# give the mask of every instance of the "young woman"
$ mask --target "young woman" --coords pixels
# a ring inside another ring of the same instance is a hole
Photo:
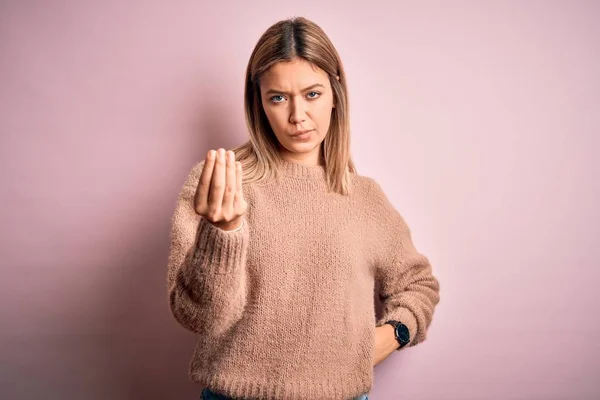
[[[232,150],[209,151],[206,158],[193,166],[180,192],[173,217],[168,272],[168,296],[173,317],[185,328],[197,334],[197,343],[189,369],[191,379],[203,387],[202,399],[310,399],[329,400],[366,399],[373,383],[373,366],[397,350],[423,342],[439,299],[439,284],[426,257],[415,250],[409,228],[375,180],[357,173],[351,158],[346,77],[337,51],[321,28],[303,17],[277,22],[263,34],[252,53],[246,71],[245,108],[250,141]],[[375,317],[373,293],[376,281],[380,283],[379,297],[384,305],[382,318]]]

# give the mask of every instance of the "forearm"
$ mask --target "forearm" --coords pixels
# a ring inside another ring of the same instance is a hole
[[[240,225],[240,229],[225,231],[204,219],[200,219],[195,238],[190,244],[186,238],[185,245],[181,243],[181,236],[174,236],[173,252],[178,252],[190,245],[183,259],[173,257],[171,267],[174,272],[170,279],[169,294],[170,308],[175,319],[184,327],[192,332],[206,336],[217,336],[228,329],[240,319],[246,302],[246,257],[249,238],[248,233],[247,220]]]
[[[380,363],[396,350],[398,349],[399,345],[398,341],[395,338],[394,327],[389,324],[385,324],[381,326],[376,328],[375,341],[375,347],[373,365],[374,366]]]

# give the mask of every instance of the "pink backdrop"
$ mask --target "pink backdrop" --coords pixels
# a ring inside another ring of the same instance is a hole
[[[377,179],[411,226],[417,247],[428,256],[441,283],[441,298],[426,343],[391,356],[376,368],[372,399],[600,399],[600,385],[594,375],[600,368],[599,260],[600,130],[600,2],[588,1],[540,1],[364,2],[248,2],[112,1],[3,1],[0,5],[0,110],[2,194],[2,242],[0,399],[198,399],[200,388],[188,381],[187,370],[195,341],[168,313],[165,285],[170,222],[175,199],[189,168],[211,148],[231,148],[245,141],[242,92],[246,62],[260,34],[274,21],[299,14],[312,19],[324,28],[340,51],[349,78],[354,156],[360,173]]]

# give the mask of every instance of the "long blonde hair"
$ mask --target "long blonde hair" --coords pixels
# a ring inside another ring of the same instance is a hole
[[[233,149],[237,160],[241,162],[244,170],[243,178],[245,183],[266,181],[277,175],[280,158],[277,139],[269,123],[261,102],[259,82],[261,75],[277,62],[288,62],[296,58],[302,58],[327,73],[333,92],[335,106],[332,110],[331,121],[329,130],[322,144],[322,153],[324,160],[328,190],[347,196],[350,182],[349,174],[357,172],[351,156],[350,145],[348,96],[346,77],[341,60],[335,48],[323,30],[315,23],[303,17],[296,17],[279,21],[267,29],[257,42],[247,64],[244,95],[244,106],[246,123],[249,133],[249,140],[242,145]]]

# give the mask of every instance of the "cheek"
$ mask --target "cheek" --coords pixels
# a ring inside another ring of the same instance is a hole
[[[322,106],[324,107],[319,107],[315,112],[314,116],[315,120],[314,122],[318,124],[321,127],[325,127],[330,123],[332,111],[334,109],[330,106]]]
[[[267,106],[266,108],[263,104],[263,109],[267,118],[270,122],[273,121],[274,117],[274,113],[272,109]]]
[[[279,127],[285,126],[285,116],[280,112],[279,111],[272,108],[264,108],[265,112],[265,113],[270,124],[272,129],[277,133],[282,129]]]

